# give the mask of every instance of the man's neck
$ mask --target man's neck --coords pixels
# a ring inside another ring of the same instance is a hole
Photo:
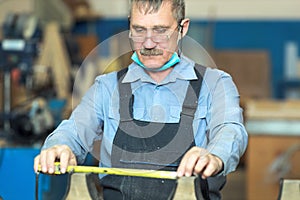
[[[170,74],[173,69],[173,67],[169,68],[165,70],[161,71],[154,72],[156,71],[149,71],[145,70],[149,75],[156,83],[160,83]]]

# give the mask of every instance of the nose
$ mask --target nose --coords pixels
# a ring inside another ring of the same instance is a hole
[[[145,37],[145,42],[143,44],[144,47],[148,49],[150,49],[155,48],[157,44],[156,43],[152,41],[151,37],[147,37],[146,39]]]
[[[152,35],[151,31],[147,31],[147,36],[146,34],[145,40],[143,44],[144,47],[148,49],[152,49],[152,48],[156,47],[157,43],[155,43],[152,39]]]

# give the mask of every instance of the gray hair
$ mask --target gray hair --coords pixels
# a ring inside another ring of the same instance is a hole
[[[136,4],[141,11],[142,8],[145,13],[146,14],[153,13],[157,12],[160,8],[163,2],[170,2],[172,5],[173,16],[179,24],[185,17],[185,1],[183,0],[130,0],[130,4],[129,17],[130,18],[133,5]]]

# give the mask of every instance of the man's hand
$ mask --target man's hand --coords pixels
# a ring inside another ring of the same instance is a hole
[[[41,172],[46,173],[53,174],[55,169],[54,164],[57,159],[61,160],[60,161],[60,167],[61,173],[65,173],[68,166],[69,165],[77,165],[76,157],[75,156],[71,149],[66,145],[57,145],[50,148],[41,151],[39,155],[35,157],[34,162],[34,169],[36,173],[38,171],[38,167],[40,164],[41,168]]]
[[[202,148],[198,147],[193,147],[184,155],[183,159],[182,159],[177,171],[177,175],[180,177],[185,176],[190,176],[193,174],[201,174],[203,179],[215,175],[220,172],[223,168],[223,164],[222,160],[218,157],[209,153],[208,151]]]

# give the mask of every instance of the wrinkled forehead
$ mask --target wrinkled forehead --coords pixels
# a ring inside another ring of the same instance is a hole
[[[131,12],[137,12],[137,11],[145,15],[148,14],[150,14],[157,13],[160,9],[168,7],[169,9],[170,7],[170,12],[172,12],[172,5],[171,1],[167,0],[155,1],[138,1],[140,0],[135,1],[133,0],[132,3],[130,13],[130,15],[134,14]]]

